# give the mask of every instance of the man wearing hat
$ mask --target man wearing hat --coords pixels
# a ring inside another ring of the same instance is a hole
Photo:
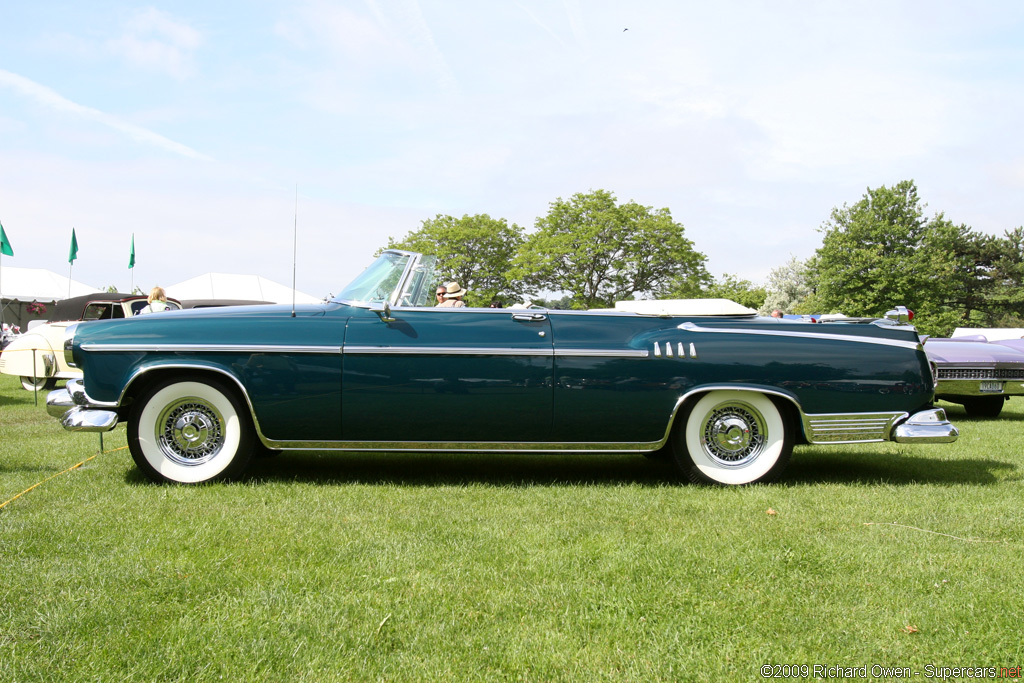
[[[457,282],[451,282],[444,286],[446,291],[444,295],[445,300],[438,305],[438,307],[465,307],[466,303],[462,299],[466,292]]]

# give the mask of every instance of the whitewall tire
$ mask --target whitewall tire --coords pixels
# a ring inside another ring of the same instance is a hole
[[[28,391],[40,390],[38,391],[50,390],[54,388],[56,384],[56,378],[20,376],[20,381],[23,388]]]
[[[193,484],[237,476],[245,469],[251,457],[255,438],[247,408],[225,384],[215,379],[195,378],[165,380],[146,390],[136,401],[128,427],[128,442],[132,457],[141,471],[155,481]]]
[[[708,392],[695,403],[682,424],[674,430],[674,453],[678,467],[692,482],[725,485],[741,485],[772,481],[778,477],[788,464],[793,446],[793,437],[779,408],[765,395],[754,392],[726,390]]]

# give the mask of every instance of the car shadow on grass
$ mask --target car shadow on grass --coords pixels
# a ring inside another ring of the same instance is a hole
[[[944,460],[940,457],[928,457],[831,451],[827,454],[813,453],[802,454],[797,450],[779,483],[783,485],[799,485],[823,483],[844,484],[848,483],[896,485],[990,485],[1009,480],[1018,480],[1017,465],[1008,462],[975,458]]]
[[[33,392],[25,391],[20,391],[15,395],[6,395],[0,394],[0,407],[15,406],[33,405],[34,401]],[[40,392],[38,405],[45,408],[46,396],[46,392]]]
[[[241,481],[247,484],[290,482],[326,485],[357,484],[419,486],[535,486],[568,485],[661,487],[687,484],[670,460],[653,460],[636,455],[620,454],[367,453],[296,452],[254,459]],[[798,486],[822,483],[884,485],[993,485],[1002,481],[1018,479],[1016,465],[995,460],[969,459],[948,460],[913,456],[832,451],[826,454],[797,452],[776,486]],[[151,484],[135,467],[126,470],[126,483],[142,485]]]
[[[505,454],[483,453],[303,453],[282,453],[272,458],[256,458],[250,466],[246,480],[255,483],[262,481],[290,481],[326,484],[388,484],[422,486],[440,486],[478,484],[497,486],[570,485],[635,485],[656,487],[676,484],[679,479],[671,462],[655,461],[632,454]]]

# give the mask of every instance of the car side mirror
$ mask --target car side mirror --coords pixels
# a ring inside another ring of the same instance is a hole
[[[385,323],[390,323],[396,320],[391,314],[392,313],[390,303],[386,301],[382,305],[376,304],[371,306],[370,310],[378,315],[381,321]]]

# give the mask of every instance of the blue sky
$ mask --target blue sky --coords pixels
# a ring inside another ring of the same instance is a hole
[[[2,264],[66,272],[71,227],[81,246],[72,277],[89,285],[129,287],[128,250],[134,232],[137,252],[135,285],[171,284],[209,271],[259,274],[287,284],[292,276],[292,235],[298,186],[298,289],[318,296],[338,291],[391,236],[400,237],[434,215],[488,213],[530,229],[554,199],[598,188],[654,208],[668,207],[709,261],[709,270],[760,281],[792,256],[807,258],[820,243],[819,228],[834,207],[858,201],[866,189],[914,178],[929,210],[995,235],[1024,223],[1024,4],[1015,1],[729,2],[534,0],[321,0],[134,3],[42,1],[4,4],[0,20],[0,218],[16,252]]]

